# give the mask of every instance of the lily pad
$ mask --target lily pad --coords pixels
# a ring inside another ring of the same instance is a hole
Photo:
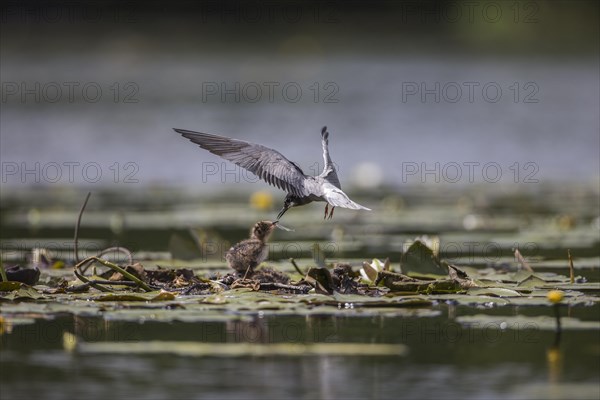
[[[22,284],[21,282],[15,281],[0,281],[0,292],[7,292],[17,290],[21,288]]]
[[[555,285],[547,285],[542,288],[546,289],[570,290],[586,291],[587,292],[600,293],[600,282],[587,282],[585,283],[574,283],[576,284],[563,283]]]
[[[526,278],[518,282],[517,287],[522,288],[534,288],[546,286],[547,282],[534,274],[531,274]]]
[[[408,350],[407,346],[400,344],[329,343],[313,343],[309,344],[289,343],[274,343],[268,344],[246,343],[220,343],[217,347],[213,343],[187,342],[149,341],[145,342],[111,342],[77,343],[75,347],[76,352],[84,354],[168,354],[191,357],[251,357],[330,356],[401,356],[406,354]]]
[[[510,300],[503,298],[494,296],[478,295],[454,294],[442,294],[440,295],[436,295],[428,296],[430,299],[445,302],[449,302],[461,305],[474,306],[478,306],[491,307],[507,305],[511,304]]]
[[[27,285],[22,283],[18,283],[19,286],[15,286],[14,282],[1,282],[14,289],[9,292],[5,292],[0,294],[0,300],[6,300],[10,301],[21,300],[35,300],[42,299],[46,297],[33,288]]]
[[[400,264],[401,268],[401,272],[407,275],[413,273],[423,275],[431,274],[437,277],[443,276],[447,276],[447,268],[444,268],[437,259],[433,252],[433,250],[428,247],[420,240],[416,240],[401,257]]]
[[[476,315],[461,316],[456,318],[457,322],[470,326],[475,325],[483,327],[487,329],[497,327],[497,329],[527,329],[552,330],[556,330],[556,318],[548,316],[525,316],[521,315],[515,316],[503,316],[478,314]],[[600,321],[582,321],[576,318],[564,317],[560,318],[562,330],[600,330]]]
[[[429,294],[452,293],[456,293],[464,290],[463,286],[458,280],[450,279],[426,280],[421,280],[397,273],[386,271],[380,271],[376,280],[376,283],[383,282],[384,286],[395,292],[412,294],[416,293]]]
[[[334,290],[333,286],[333,282],[330,271],[325,267],[313,267],[315,268],[310,268],[306,275],[305,280],[307,283],[314,287],[317,293],[324,294],[332,294]]]
[[[137,293],[133,294],[126,293],[122,294],[113,294],[103,295],[98,297],[92,298],[92,300],[99,301],[153,301],[151,302],[160,301],[167,301],[175,299],[175,294],[165,291],[161,291],[157,292],[151,292],[140,294]]]
[[[519,297],[522,295],[518,292],[510,289],[505,288],[493,287],[486,287],[482,288],[472,288],[468,289],[467,294],[477,296],[484,295],[488,296],[507,297]]]
[[[600,385],[596,383],[588,383],[582,382],[572,383],[552,382],[551,384],[545,383],[533,383],[517,385],[506,398],[551,399],[568,399],[597,400],[600,396]]]

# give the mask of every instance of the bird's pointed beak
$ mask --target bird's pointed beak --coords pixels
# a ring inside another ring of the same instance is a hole
[[[277,217],[277,221],[275,221],[275,223],[279,223],[278,222],[285,213],[289,208],[289,206],[284,205],[280,212],[279,213]]]

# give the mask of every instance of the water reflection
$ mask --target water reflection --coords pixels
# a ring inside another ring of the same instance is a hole
[[[171,396],[175,394],[189,396],[201,390],[216,397],[285,394],[298,397],[338,398],[342,396],[368,396],[391,397],[400,392],[418,397],[424,393],[454,397],[487,396],[509,396],[524,390],[537,390],[538,385],[553,383],[560,394],[564,383],[576,379],[587,394],[598,373],[596,359],[580,344],[594,342],[595,332],[570,330],[562,336],[559,347],[556,332],[539,330],[521,331],[512,327],[504,331],[488,326],[469,327],[454,323],[445,309],[442,316],[425,318],[377,317],[337,317],[257,316],[245,321],[218,323],[131,323],[82,316],[57,318],[53,320],[37,320],[34,324],[13,326],[13,332],[2,335],[3,392],[14,394],[53,392],[66,384],[66,393],[97,387],[98,375],[103,376],[105,388],[94,392],[93,399],[109,394],[108,386],[148,394],[156,390]],[[230,343],[362,343],[401,343],[409,346],[407,356],[371,357],[334,356],[292,357],[175,357],[162,354],[135,355],[71,354],[63,351],[63,332],[73,332],[80,341],[91,343],[122,342],[136,344],[159,340],[169,343],[181,342]],[[25,386],[26,377],[35,373],[36,383]],[[78,370],[76,383],[68,377],[67,371]],[[452,313],[465,315],[470,309],[456,307]],[[584,310],[589,317],[598,312],[596,308]]]

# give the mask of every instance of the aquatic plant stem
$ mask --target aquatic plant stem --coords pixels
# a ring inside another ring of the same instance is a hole
[[[2,281],[7,282],[8,280],[5,269],[4,268],[3,263],[1,257],[0,258],[0,274]]]
[[[569,262],[570,281],[571,284],[574,284],[575,279],[574,278],[574,266],[572,258],[570,251],[570,249],[567,249]]]
[[[561,304],[557,303],[553,305],[556,322],[556,330],[555,342],[554,344],[557,348],[560,342],[561,334],[562,331],[560,317],[560,305]]]
[[[301,271],[294,258],[290,258],[289,260],[290,262],[298,273],[302,276],[303,276],[307,275]]]
[[[78,235],[81,219],[89,199],[91,195],[91,192],[88,192],[84,202],[80,210],[75,228],[74,237],[74,252],[76,263],[80,263],[80,260],[78,252]]]
[[[530,272],[534,272],[530,265],[529,264],[521,254],[519,250],[518,249],[515,249],[514,254],[517,259],[522,267],[524,269]]]
[[[153,290],[148,286],[136,276],[126,271],[122,268],[115,264],[100,258],[96,256],[92,256],[85,259],[76,265],[74,269],[74,273],[81,281],[85,283],[90,282],[91,285],[97,288],[102,286],[94,283],[88,279],[81,273],[79,273],[79,269],[92,261],[96,261],[107,267],[112,269],[117,272],[121,273],[123,276],[136,283],[140,287],[144,290],[148,292]],[[111,291],[105,287],[103,291]]]

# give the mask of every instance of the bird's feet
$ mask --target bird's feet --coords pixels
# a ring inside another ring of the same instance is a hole
[[[333,206],[332,205],[330,212],[329,209],[329,204],[326,204],[324,216],[324,219],[330,219],[332,218],[335,207]],[[328,214],[329,211],[329,216]]]

